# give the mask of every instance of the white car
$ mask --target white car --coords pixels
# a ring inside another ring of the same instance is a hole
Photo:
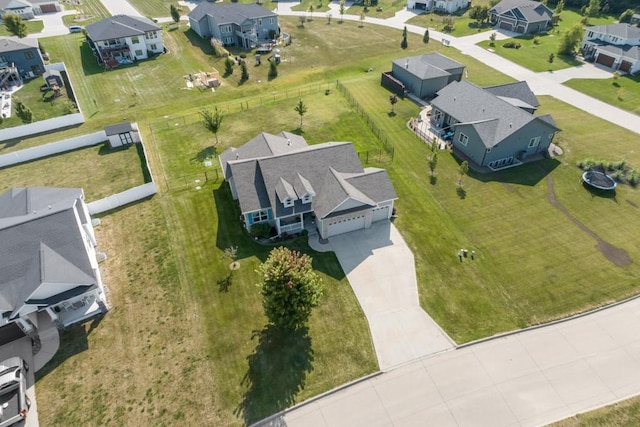
[[[14,357],[4,360],[0,365],[0,427],[7,427],[25,419],[31,403],[26,395],[26,380],[24,372],[28,371],[29,367],[25,361],[19,357]]]

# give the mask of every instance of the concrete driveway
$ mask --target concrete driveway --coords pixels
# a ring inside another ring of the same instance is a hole
[[[59,12],[41,15],[37,15],[37,20],[43,21],[44,27],[41,33],[28,34],[27,38],[36,38],[34,39],[69,34],[69,29],[63,22],[62,17],[68,15],[76,15],[76,10],[67,10]]]
[[[426,313],[419,305],[414,259],[413,255],[395,226],[388,221],[381,221],[373,224],[371,228],[331,237],[329,241],[365,314],[368,321],[380,369],[384,371],[424,356],[452,349],[455,344]]]

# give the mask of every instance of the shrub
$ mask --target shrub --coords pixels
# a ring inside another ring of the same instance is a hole
[[[269,238],[270,237],[271,227],[268,223],[255,223],[257,224],[253,224],[250,228],[250,234],[255,237],[265,238]]]
[[[640,176],[640,171],[637,169],[632,169],[629,178],[629,182],[632,186],[636,186],[638,184]]]
[[[224,46],[221,40],[212,37],[210,43],[212,47],[213,47],[215,56],[220,58],[229,56],[229,52],[228,51]]]
[[[519,42],[515,42],[511,41],[503,44],[503,47],[508,48],[520,49],[521,45]]]
[[[534,36],[533,41],[533,42],[535,45],[539,45],[541,42],[541,40],[539,36]]]
[[[248,58],[247,57],[246,53],[242,52],[244,53],[240,53],[239,56],[240,58],[244,59]]]

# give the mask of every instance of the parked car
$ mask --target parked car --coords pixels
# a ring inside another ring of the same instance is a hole
[[[72,33],[78,33],[82,32],[84,28],[81,26],[71,26],[67,28],[69,28],[69,32]]]
[[[13,357],[3,361],[0,365],[0,427],[7,427],[25,419],[27,415],[30,405],[30,401],[26,395],[26,379],[24,374],[29,368],[28,364],[19,357]]]

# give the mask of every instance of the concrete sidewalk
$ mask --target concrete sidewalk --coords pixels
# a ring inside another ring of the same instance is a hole
[[[291,427],[324,426],[477,426],[539,426],[640,394],[640,298],[584,316],[469,346],[422,359],[299,406],[260,424],[266,426],[285,425]]]
[[[417,282],[413,255],[395,226],[388,221],[381,221],[373,224],[371,228],[335,236],[328,239],[367,318],[380,369],[384,371],[427,355],[453,349],[455,344],[428,315],[419,305]]]

